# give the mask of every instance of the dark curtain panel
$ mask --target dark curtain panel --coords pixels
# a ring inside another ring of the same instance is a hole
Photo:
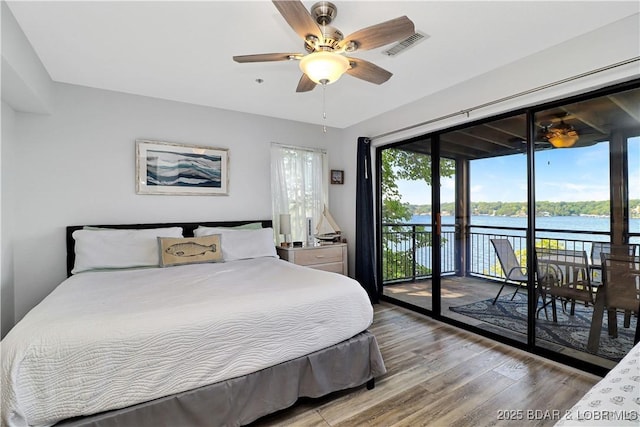
[[[355,278],[364,287],[373,303],[378,303],[378,294],[376,286],[376,274],[373,199],[373,193],[371,167],[371,141],[365,137],[359,137],[357,151],[357,178],[356,201],[356,265]]]

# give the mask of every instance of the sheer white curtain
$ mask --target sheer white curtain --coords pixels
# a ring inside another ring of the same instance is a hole
[[[291,214],[291,241],[306,241],[305,219],[311,216],[314,229],[319,220],[324,207],[328,202],[328,176],[327,155],[324,150],[301,147],[287,146],[273,143],[271,147],[271,185],[272,193],[273,225],[279,243],[282,239],[279,228],[279,214]]]

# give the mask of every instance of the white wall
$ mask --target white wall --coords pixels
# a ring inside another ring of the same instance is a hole
[[[3,338],[14,323],[14,291],[13,246],[12,246],[14,231],[10,225],[15,217],[15,199],[10,184],[10,175],[14,167],[16,159],[12,149],[15,145],[16,138],[15,129],[15,111],[7,104],[2,101],[1,108],[0,171],[0,189],[1,193],[0,208],[0,256],[1,260],[0,269],[1,286],[0,291],[0,333]]]
[[[328,142],[340,137],[340,130],[329,129],[326,135],[319,126],[300,123],[64,84],[55,84],[51,115],[16,114],[16,132],[18,136],[14,149],[21,166],[10,179],[17,197],[17,215],[9,226],[18,233],[13,243],[15,260],[15,315],[18,320],[65,278],[65,255],[64,226],[78,224],[96,224],[249,219],[271,219],[270,176],[270,142],[313,147],[327,147]],[[229,196],[181,196],[137,195],[135,191],[135,141],[139,138],[195,144],[229,149],[230,163]]]
[[[33,50],[28,40],[5,2],[1,0],[0,5],[1,25],[2,35],[1,39],[2,55],[2,99],[11,105],[15,111],[45,113],[49,111],[52,99],[51,79],[38,57]]]
[[[0,3],[1,27],[1,44],[2,120],[2,132],[0,145],[1,159],[1,206],[0,253],[1,257],[0,270],[1,287],[0,296],[0,334],[3,338],[13,324],[15,311],[14,300],[14,241],[17,237],[12,223],[17,216],[17,195],[13,186],[14,172],[20,167],[15,153],[18,137],[16,127],[16,111],[26,111],[44,113],[49,109],[52,95],[51,80],[5,2]]]

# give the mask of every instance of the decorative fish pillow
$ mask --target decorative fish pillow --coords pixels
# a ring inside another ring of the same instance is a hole
[[[223,256],[221,246],[221,236],[217,234],[202,237],[182,238],[170,238],[158,237],[158,242],[160,254],[160,266],[162,267],[198,263],[223,262]]]

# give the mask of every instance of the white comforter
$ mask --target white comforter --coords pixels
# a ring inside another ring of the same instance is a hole
[[[357,282],[344,276],[297,266],[275,258],[260,258],[251,260],[162,268],[82,273],[67,279],[16,325],[2,342],[2,426],[49,425],[66,418],[120,408],[253,372],[335,344],[365,330],[372,323],[373,311],[366,293]]]
[[[640,344],[638,342],[622,360],[579,401],[571,408],[555,426],[559,427],[576,426],[595,426],[599,427],[608,426],[616,427],[627,426],[640,426]]]

